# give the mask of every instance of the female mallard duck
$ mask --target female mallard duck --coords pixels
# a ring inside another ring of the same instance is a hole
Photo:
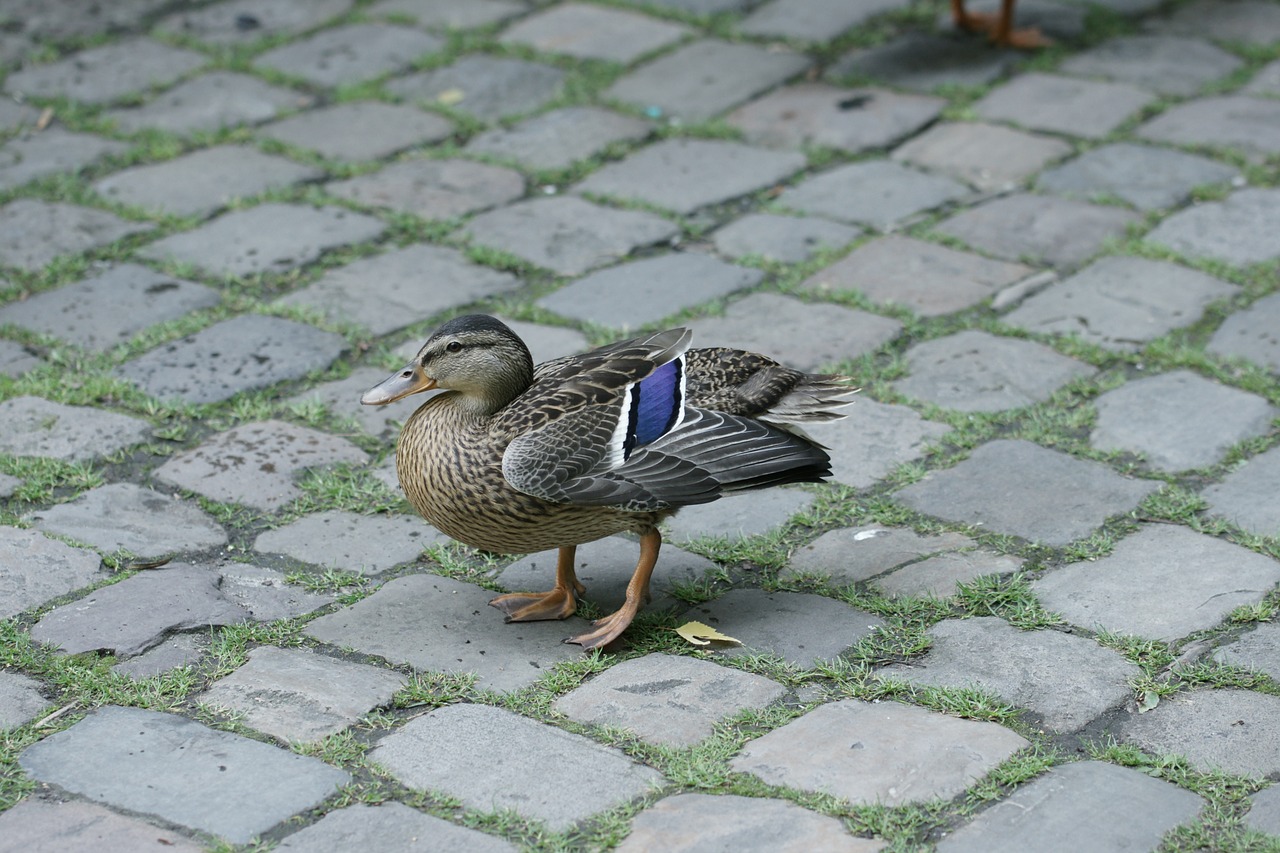
[[[682,328],[659,332],[535,366],[524,342],[502,322],[483,314],[451,319],[429,338],[412,362],[363,395],[361,403],[378,406],[433,388],[449,390],[425,402],[405,423],[397,447],[397,474],[409,501],[426,520],[451,537],[484,551],[519,554],[559,548],[556,583],[550,592],[502,594],[489,602],[507,614],[507,621],[562,619],[574,613],[583,588],[573,572],[575,546],[626,531],[640,535],[640,558],[620,610],[593,623],[593,630],[566,640],[589,649],[609,644],[627,628],[644,601],[661,542],[657,524],[684,506],[714,501],[722,495],[787,483],[820,481],[830,473],[829,457],[817,443],[773,423],[832,420],[852,390],[843,377],[805,374],[760,355],[729,349],[688,349],[692,333]]]

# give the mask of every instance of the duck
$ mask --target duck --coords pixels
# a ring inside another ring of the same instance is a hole
[[[692,334],[687,328],[672,328],[535,365],[526,343],[502,321],[482,313],[452,318],[430,335],[411,362],[363,394],[362,405],[385,405],[414,394],[436,390],[404,423],[396,445],[397,476],[409,503],[426,521],[453,539],[482,551],[505,555],[557,550],[554,587],[547,591],[502,593],[489,602],[511,622],[564,619],[575,613],[585,588],[574,573],[575,548],[585,543],[626,532],[639,538],[639,558],[620,607],[564,641],[592,650],[617,641],[649,598],[649,586],[662,541],[658,525],[683,507],[708,503],[722,497],[784,484],[822,482],[832,473],[827,450],[804,434],[799,424],[835,420],[856,390],[844,375],[803,373],[760,354],[725,347],[690,348]]]

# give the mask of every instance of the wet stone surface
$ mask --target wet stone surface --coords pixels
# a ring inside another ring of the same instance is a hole
[[[366,454],[343,438],[285,422],[269,420],[242,425],[216,435],[192,450],[174,457],[157,469],[154,475],[158,481],[195,492],[213,500],[238,503],[263,510],[276,510],[303,494],[294,479],[304,470],[339,463],[360,463],[367,460]]]
[[[1130,683],[1140,677],[1140,669],[1117,652],[1103,647],[1089,639],[1052,630],[1022,631],[993,616],[943,621],[930,628],[931,651],[911,666],[896,665],[883,668],[878,672],[914,684],[941,687],[980,687],[1017,706],[1027,708],[1043,717],[1042,725],[1054,731],[1077,731],[1106,711],[1120,706],[1131,697]]]
[[[1008,533],[1053,545],[1064,545],[1091,532],[1111,516],[1133,509],[1146,495],[1158,488],[1155,482],[1126,479],[1103,465],[1082,460],[1025,441],[1002,439],[983,444],[955,467],[934,473],[895,494],[895,500],[915,510],[952,521],[982,525],[985,530]]]
[[[1167,262],[1133,257],[1104,257],[1072,276],[1030,297],[1004,318],[1007,323],[1035,332],[1073,335],[1103,348],[1123,352],[1135,352],[1150,341],[1171,331],[1197,322],[1211,303],[1234,296],[1236,287],[1200,272]]]
[[[385,225],[373,217],[335,207],[310,207],[290,204],[266,203],[251,208],[227,213],[193,230],[174,234],[148,245],[139,253],[150,260],[189,263],[213,275],[234,276],[284,272],[315,260],[325,251],[351,243],[374,239],[383,233]]]
[[[1265,434],[1273,420],[1280,412],[1263,398],[1237,389],[1220,385],[1189,371],[1182,370],[1134,380],[1097,398],[1095,404],[1098,414],[1090,439],[1091,445],[1102,450],[1120,450],[1142,455],[1146,463],[1156,469],[1171,472],[1210,466],[1220,462],[1230,447],[1243,440]]]
[[[261,742],[212,729],[179,716],[133,708],[105,706],[71,727],[25,749],[18,758],[22,768],[38,780],[56,785],[106,805],[154,816],[179,825],[213,834],[233,843],[245,843],[287,817],[318,804],[351,779],[349,775],[314,758],[298,755]]]
[[[249,314],[222,321],[192,335],[165,344],[123,364],[116,371],[117,375],[138,385],[144,392],[162,399],[177,399],[191,403],[209,403],[227,399],[241,392],[266,387],[281,381],[298,378],[327,366],[347,349],[346,341],[337,334],[283,318]]]
[[[1044,607],[1062,614],[1070,623],[1094,630],[1100,627],[1115,632],[1171,642],[1195,631],[1216,627],[1235,607],[1258,602],[1280,578],[1280,562],[1231,543],[1178,526],[1150,524],[1121,540],[1109,555],[1093,561],[1073,563],[1053,571],[1031,584]],[[1154,588],[1163,591],[1157,598],[1149,594]]]
[[[906,359],[909,376],[894,383],[895,389],[907,396],[959,411],[997,411],[1025,406],[1048,399],[1053,392],[1070,381],[1093,375],[1095,369],[1041,344],[1026,340],[998,337],[979,331],[969,330],[919,344],[907,351]]]
[[[672,746],[692,746],[711,735],[716,721],[746,708],[761,708],[777,700],[786,693],[783,686],[766,678],[703,660],[657,654],[651,654],[615,666],[559,698],[553,705],[555,710],[578,722],[627,729],[649,742]]]

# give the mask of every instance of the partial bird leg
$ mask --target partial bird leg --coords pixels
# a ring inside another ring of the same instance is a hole
[[[579,644],[586,650],[602,647],[618,638],[631,623],[642,605],[648,601],[651,575],[656,564],[661,544],[661,534],[656,530],[652,530],[640,536],[640,559],[626,590],[624,604],[617,611],[592,623],[594,630],[566,639],[566,643]]]
[[[585,592],[585,588],[576,577],[574,569],[576,546],[571,545],[559,548],[554,589],[544,593],[512,593],[499,595],[488,603],[506,613],[506,622],[534,621],[568,618],[576,611],[577,597]]]
[[[995,45],[1020,49],[1035,49],[1051,46],[1054,42],[1042,34],[1035,28],[1012,30],[1015,0],[1002,0],[1001,11],[998,15],[965,11],[964,0],[952,0],[951,4],[953,16],[956,26],[967,31],[988,33]]]

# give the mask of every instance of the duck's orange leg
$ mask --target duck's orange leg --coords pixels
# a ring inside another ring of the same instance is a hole
[[[554,589],[544,593],[512,593],[499,595],[488,603],[506,613],[506,622],[564,619],[572,615],[576,610],[578,596],[584,593],[585,587],[577,580],[574,569],[576,546],[564,546],[559,549]]]
[[[1020,49],[1035,49],[1051,46],[1054,42],[1035,28],[1016,30],[1012,28],[1015,0],[1002,0],[1001,10],[998,15],[965,11],[964,0],[951,0],[953,18],[957,27],[967,31],[988,33],[995,44]]]
[[[624,603],[617,611],[592,623],[593,631],[565,639],[566,643],[579,644],[586,650],[602,647],[618,638],[631,623],[642,605],[648,601],[651,575],[656,564],[661,544],[661,536],[655,529],[640,536],[640,558],[632,578],[627,587]]]

